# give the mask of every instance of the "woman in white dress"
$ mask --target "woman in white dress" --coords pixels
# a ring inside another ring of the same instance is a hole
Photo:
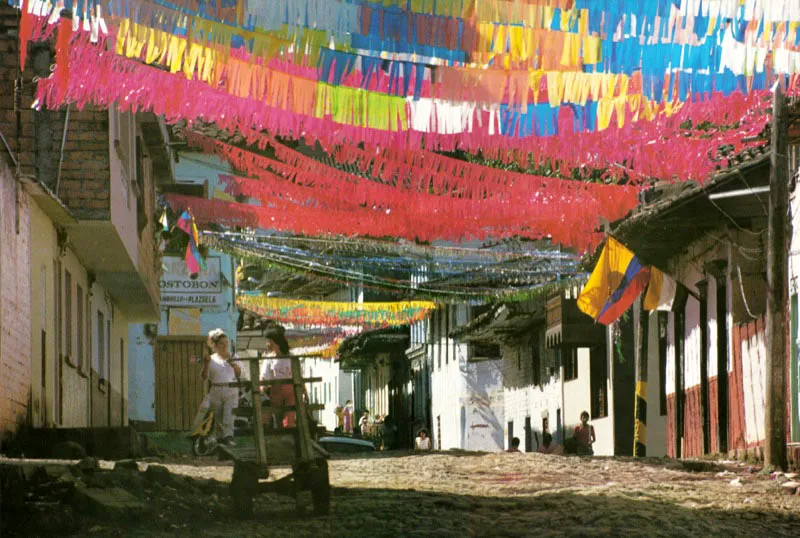
[[[196,430],[200,423],[204,420],[209,408],[213,409],[217,426],[222,432],[221,444],[231,446],[235,444],[233,440],[233,409],[238,405],[238,387],[228,385],[237,381],[241,371],[240,366],[234,362],[229,349],[229,342],[226,333],[220,329],[215,329],[209,332],[208,344],[214,354],[205,355],[201,378],[210,380],[211,387],[201,404],[192,427],[192,431]]]

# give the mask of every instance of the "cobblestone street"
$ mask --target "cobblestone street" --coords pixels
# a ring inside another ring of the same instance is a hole
[[[241,522],[227,492],[232,469],[227,463],[210,460],[173,459],[166,465],[172,473],[171,481],[147,481],[144,462],[139,464],[140,472],[113,468],[112,462],[101,462],[102,471],[88,481],[92,486],[125,488],[145,504],[144,513],[112,520],[75,513],[68,517],[70,534],[78,536],[425,536],[581,536],[592,535],[635,536],[798,536],[800,532],[800,497],[785,485],[789,477],[764,475],[743,463],[679,463],[663,460],[635,462],[629,460],[564,458],[534,454],[387,454],[330,461],[333,503],[329,517],[297,517],[292,499],[268,494],[257,497],[254,517]],[[280,469],[272,477],[282,476]]]

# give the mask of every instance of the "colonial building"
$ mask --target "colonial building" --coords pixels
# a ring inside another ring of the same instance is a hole
[[[579,288],[575,286],[564,288],[561,292],[520,303],[498,304],[457,329],[455,333],[459,341],[482,347],[495,347],[499,356],[502,385],[504,422],[501,427],[506,449],[515,436],[521,440],[520,450],[531,452],[539,448],[544,431],[550,433],[555,442],[570,447],[572,434],[583,410],[588,412],[598,438],[593,448],[596,455],[632,455],[634,423],[634,366],[635,352],[632,329],[637,312],[624,318],[618,331],[611,331],[595,323],[577,309],[575,302]],[[653,385],[657,386],[657,368],[651,368],[650,375]],[[654,434],[659,431],[658,420],[652,419]],[[651,455],[659,455],[658,449],[654,449]]]
[[[218,327],[224,330],[232,343],[236,344],[238,312],[235,301],[236,261],[229,255],[209,248],[205,261],[207,268],[193,279],[185,263],[186,234],[174,228],[162,260],[163,272],[160,282],[162,301],[158,318],[155,323],[131,325],[129,338],[130,417],[141,429],[187,430],[204,395],[199,380],[200,363],[194,358],[203,356],[207,332]],[[214,157],[195,153],[181,153],[179,162],[174,165],[175,183],[162,187],[162,192],[173,192],[207,198],[220,195],[219,174],[228,167]],[[177,215],[171,215],[170,227],[174,226]]]
[[[767,291],[766,280],[766,249],[770,163],[768,155],[758,155],[731,169],[720,173],[703,185],[683,185],[680,192],[666,193],[614,227],[612,232],[645,263],[660,268],[688,290],[688,299],[674,303],[671,312],[651,313],[647,351],[651,363],[658,362],[665,374],[658,401],[667,408],[667,453],[673,457],[695,457],[710,453],[761,454],[764,440],[766,357],[764,330]],[[787,442],[797,438],[797,354],[792,352],[788,367],[790,379],[785,400],[790,421]],[[791,327],[793,336],[797,336],[796,289],[790,288]],[[648,407],[655,403],[649,397]],[[796,337],[792,349],[797,350]]]
[[[3,337],[1,358],[3,371],[14,372],[0,398],[4,411],[0,430],[14,432],[18,421],[34,427],[73,427],[118,426],[127,424],[128,390],[128,325],[132,322],[157,321],[159,299],[158,278],[161,266],[156,244],[157,223],[154,214],[156,184],[172,182],[172,158],[166,129],[153,115],[124,113],[112,106],[109,111],[64,109],[59,111],[33,110],[33,75],[47,76],[53,56],[50,44],[29,45],[29,68],[21,74],[22,85],[19,132],[13,97],[19,54],[16,33],[6,32],[2,38],[3,51],[0,129],[4,146],[2,239],[4,315],[0,321]],[[0,7],[0,15],[6,28],[14,28],[18,14],[8,6]]]
[[[392,432],[391,448],[410,447],[413,433],[411,386],[411,372],[404,353],[408,346],[409,338],[408,327],[374,329],[346,339],[339,348],[338,355],[341,370],[358,373],[360,384],[360,397],[355,400],[355,426],[365,410],[370,413],[370,423],[374,423],[376,419],[390,416],[388,424],[398,429]]]

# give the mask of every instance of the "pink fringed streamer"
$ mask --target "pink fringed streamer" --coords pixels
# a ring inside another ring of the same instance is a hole
[[[488,134],[489,112],[475,111],[482,116],[482,128],[477,132],[454,135],[425,134],[413,131],[402,133],[337,124],[328,119],[319,119],[269,107],[261,102],[234,97],[222,91],[213,90],[207,85],[130,61],[91,45],[81,38],[72,45],[70,67],[73,74],[66,97],[60,100],[54,94],[51,81],[40,81],[38,96],[47,107],[56,108],[66,101],[75,102],[79,107],[89,103],[104,106],[116,101],[123,109],[152,111],[165,116],[168,121],[201,118],[233,131],[237,129],[252,143],[268,144],[261,133],[265,129],[274,135],[318,141],[328,149],[344,143],[366,142],[380,148],[418,148],[424,145],[427,149],[480,151],[485,157],[511,161],[552,162],[565,169],[607,168],[611,177],[627,172],[634,177],[647,177],[703,180],[717,168],[725,165],[715,160],[716,149],[723,144],[731,144],[735,151],[745,147],[741,139],[759,133],[768,118],[763,112],[768,92],[755,92],[746,96],[739,94],[717,98],[705,103],[687,104],[671,118],[661,117],[651,122],[632,123],[622,128],[595,133],[574,133],[568,107],[559,117],[558,137],[517,138]],[[738,129],[724,132],[696,132],[682,128],[681,123],[689,119],[720,124],[740,123]],[[670,156],[681,155],[678,162]]]
[[[598,243],[599,235],[591,231],[597,219],[586,213],[575,211],[575,219],[567,220],[553,211],[544,211],[525,222],[516,223],[513,227],[503,227],[506,223],[502,215],[490,214],[490,220],[482,221],[453,209],[441,218],[409,208],[405,211],[391,212],[382,209],[362,208],[355,210],[335,210],[296,203],[275,197],[264,207],[169,194],[166,198],[175,210],[191,205],[198,223],[270,229],[310,235],[329,235],[383,237],[402,237],[410,240],[429,241],[438,239],[457,241],[467,239],[504,238],[517,235],[532,238],[551,237],[554,242],[574,247],[582,251]],[[262,193],[277,192],[256,187]],[[254,194],[252,190],[242,190]]]
[[[55,86],[59,101],[63,99],[67,92],[69,81],[70,44],[72,33],[72,22],[71,18],[62,16],[59,20],[56,47],[56,65],[54,74],[55,82]]]
[[[581,249],[590,244],[600,216],[613,221],[620,218],[636,205],[638,188],[591,184],[583,182],[506,173],[500,170],[472,165],[500,178],[492,181],[490,188],[463,187],[463,193],[452,187],[443,195],[430,194],[426,185],[400,181],[397,186],[383,185],[327,166],[273,141],[272,146],[280,162],[189,131],[187,138],[189,145],[220,156],[235,168],[260,179],[262,183],[239,179],[230,194],[242,194],[257,198],[264,204],[272,204],[276,199],[295,200],[310,207],[343,211],[367,210],[368,216],[382,210],[400,225],[396,234],[411,239],[456,239],[518,235],[537,238],[552,235],[555,241]],[[360,228],[358,233],[374,235],[374,230]]]
[[[32,0],[21,0],[20,6],[21,14],[19,26],[19,54],[20,70],[24,70],[26,62],[28,42],[33,38],[33,29],[35,21],[35,17],[29,12],[29,5]]]
[[[390,202],[409,204],[424,204],[428,199],[440,204],[466,203],[475,200],[486,205],[496,204],[493,210],[507,213],[519,210],[518,217],[530,213],[539,204],[557,205],[566,203],[583,207],[591,206],[596,215],[612,220],[620,218],[636,205],[638,191],[636,187],[597,184],[507,172],[429,153],[422,152],[430,169],[443,172],[426,176],[421,167],[414,171],[414,177],[401,177],[394,186],[375,183],[356,175],[332,168],[272,140],[270,144],[280,162],[224,143],[193,132],[187,132],[187,141],[191,147],[201,148],[204,152],[216,154],[231,163],[235,168],[255,177],[265,177],[267,169],[297,183],[335,191],[335,195],[361,204],[393,207]],[[447,163],[446,170],[435,163]]]
[[[343,218],[357,217],[362,222],[378,215],[394,236],[400,235],[412,239],[424,237],[429,239],[442,238],[457,240],[466,238],[505,237],[516,235],[538,238],[551,234],[557,237],[570,237],[560,230],[565,227],[558,212],[564,210],[564,203],[557,203],[551,209],[545,204],[531,204],[526,212],[518,208],[508,209],[501,203],[466,201],[427,196],[395,196],[395,200],[380,206],[365,206],[359,203],[361,196],[355,196],[351,199],[316,188],[302,186],[277,178],[264,176],[257,180],[224,175],[227,193],[234,195],[243,195],[257,200],[265,207],[292,211],[297,206],[308,211],[302,216],[305,220],[323,217],[335,222]],[[593,237],[591,211],[587,211],[585,215],[578,214],[567,217],[567,227],[572,226],[571,234],[580,244],[570,245],[580,248],[590,243]],[[375,235],[379,228],[349,231],[361,235]],[[331,224],[321,224],[318,229],[323,230]]]

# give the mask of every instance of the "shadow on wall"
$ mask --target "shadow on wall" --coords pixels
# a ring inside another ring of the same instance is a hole
[[[0,433],[0,454],[11,456],[21,456],[23,453],[23,448],[30,436],[29,432],[32,419],[32,396],[29,390],[27,404],[25,408],[25,413],[19,413],[16,418],[11,428],[3,429]]]
[[[460,370],[466,382],[468,400],[471,404],[471,414],[462,406],[462,438],[466,441],[468,439],[469,417],[478,418],[477,422],[486,425],[490,433],[492,442],[501,450],[504,446],[504,430],[503,417],[498,417],[492,404],[496,403],[502,407],[502,402],[492,401],[492,392],[498,392],[502,395],[503,384],[502,359],[489,361],[461,363]]]

